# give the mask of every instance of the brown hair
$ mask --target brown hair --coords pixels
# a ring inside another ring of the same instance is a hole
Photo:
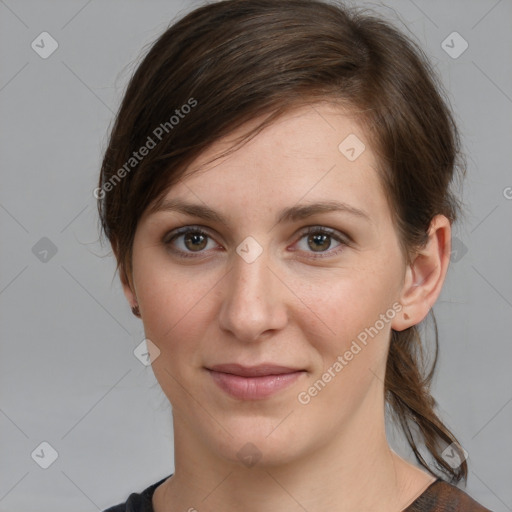
[[[264,121],[239,141],[247,141],[280,116],[297,106],[324,100],[337,102],[355,112],[380,159],[379,173],[386,191],[403,250],[409,262],[414,251],[426,242],[431,221],[436,214],[444,214],[453,223],[461,206],[449,187],[458,169],[463,176],[457,130],[441,85],[422,51],[414,42],[377,16],[320,0],[225,0],[200,7],[169,27],[153,44],[131,78],[112,129],[102,165],[97,196],[101,225],[114,250],[120,271],[128,278],[131,274],[131,250],[138,221],[144,212],[156,205],[185,172],[188,165],[212,143],[253,118],[264,114]],[[455,481],[468,478],[466,461],[454,469],[442,457],[443,448],[458,441],[437,415],[429,389],[438,351],[437,327],[435,334],[435,356],[430,371],[425,370],[418,325],[400,332],[392,331],[385,381],[386,400],[396,416],[417,459],[426,469],[435,474],[421,453],[415,439],[418,432],[434,460],[434,466]]]

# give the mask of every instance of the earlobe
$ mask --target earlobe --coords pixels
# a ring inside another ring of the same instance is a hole
[[[132,313],[136,316],[140,318],[140,313],[136,295],[133,289],[134,288],[130,281],[130,280],[124,268],[119,269],[121,284],[122,282],[123,291],[128,302],[130,306]]]
[[[115,257],[119,264],[118,267],[119,275],[123,290],[125,296],[130,306],[132,313],[137,317],[141,318],[141,316],[137,299],[134,286],[129,277],[126,269],[125,264],[119,261],[119,254],[117,242],[113,241],[112,246]]]
[[[413,262],[407,267],[400,300],[403,310],[392,322],[392,330],[401,331],[419,323],[425,318],[440,294],[445,278],[449,263],[451,246],[451,226],[449,220],[443,215],[436,215],[431,222],[428,240],[424,247],[416,252]]]

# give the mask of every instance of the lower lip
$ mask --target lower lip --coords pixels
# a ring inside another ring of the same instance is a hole
[[[271,375],[256,377],[245,377],[231,374],[208,370],[216,384],[229,395],[235,398],[243,400],[253,400],[264,399],[289,386],[293,383],[305,372],[301,371],[277,375]]]

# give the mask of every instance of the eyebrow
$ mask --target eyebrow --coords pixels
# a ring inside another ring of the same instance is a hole
[[[332,212],[338,212],[345,213],[372,223],[369,214],[362,210],[343,202],[331,200],[300,205],[295,205],[281,210],[278,214],[276,223],[292,222],[302,220],[317,214]],[[205,205],[189,203],[178,199],[172,199],[163,201],[150,212],[155,213],[161,211],[173,211],[201,218],[205,220],[213,221],[228,227],[228,221],[218,212]]]

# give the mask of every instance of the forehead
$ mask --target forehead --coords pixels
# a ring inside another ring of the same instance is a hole
[[[266,116],[261,116],[247,122],[242,126],[218,140],[202,153],[188,168],[184,178],[198,170],[211,169],[227,161],[247,160],[273,157],[273,159],[286,158],[291,160],[303,158],[336,161],[340,155],[344,155],[347,161],[353,162],[366,153],[362,160],[367,164],[374,164],[371,144],[366,135],[354,112],[334,103],[324,102],[299,106],[283,114],[233,153],[228,156],[219,158],[215,163],[210,163],[214,158],[220,157],[222,153],[233,148],[236,142],[261,125]]]
[[[386,200],[377,171],[377,162],[368,138],[355,116],[338,106],[327,102],[299,107],[283,115],[262,130],[250,140],[228,155],[217,158],[232,147],[237,140],[263,121],[263,117],[254,119],[213,144],[192,163],[178,182],[167,190],[163,199],[185,199],[203,203],[213,208],[223,208],[237,206],[255,211],[300,201],[339,200],[363,210],[381,214],[387,206]]]

